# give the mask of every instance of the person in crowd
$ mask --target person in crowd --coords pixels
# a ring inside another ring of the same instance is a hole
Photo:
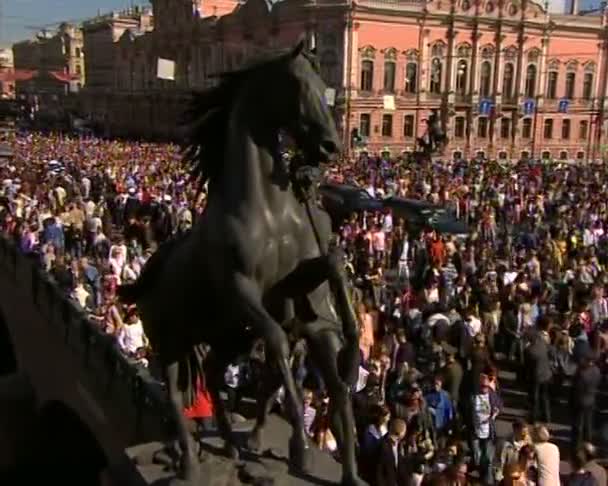
[[[560,485],[560,451],[556,444],[550,442],[550,436],[549,432],[545,426],[537,426],[535,430],[534,439],[534,449],[538,471],[537,486],[547,486]]]
[[[499,462],[497,465],[496,479],[499,481],[504,478],[504,471],[507,466],[517,465],[519,461],[519,454],[522,447],[533,444],[529,432],[528,425],[523,421],[519,419],[513,422],[512,427],[513,432],[511,437],[504,442],[499,458]]]
[[[576,451],[571,460],[572,470],[566,482],[566,486],[598,486],[596,479],[590,471],[586,469],[587,457],[585,450],[581,448]]]
[[[470,441],[473,453],[473,462],[475,466],[480,472],[480,476],[484,484],[493,484],[494,480],[493,467],[495,452],[496,424],[496,419],[500,412],[501,407],[499,397],[490,387],[490,383],[487,375],[481,374],[479,380],[479,384],[478,391],[471,396],[470,401],[471,416],[470,433]]]
[[[574,448],[580,446],[584,441],[591,442],[593,439],[593,418],[596,406],[596,398],[601,379],[601,374],[598,367],[594,362],[590,352],[581,357],[581,360],[573,380],[570,403],[572,414],[572,443]]]
[[[377,461],[375,483],[378,486],[406,486],[405,479],[406,458],[403,452],[403,448],[402,441],[406,438],[407,428],[405,421],[398,419],[393,419],[390,423],[388,432],[385,437],[381,442]]]

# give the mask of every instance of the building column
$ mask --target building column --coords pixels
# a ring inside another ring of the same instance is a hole
[[[470,67],[469,91],[471,102],[471,107],[468,111],[467,116],[467,127],[465,151],[464,157],[471,157],[471,155],[476,149],[475,145],[476,141],[479,98],[479,83],[477,66],[479,57],[479,41],[481,34],[478,29],[478,24],[475,18],[473,29],[471,35],[472,51]],[[479,9],[479,5],[475,8]]]
[[[442,100],[442,107],[444,112],[442,114],[442,121],[444,125],[444,129],[448,140],[452,140],[453,130],[453,116],[450,116],[450,111],[453,111],[455,99],[454,81],[454,62],[456,51],[456,46],[455,39],[458,32],[454,28],[454,18],[455,2],[452,0],[451,5],[451,11],[449,19],[450,23],[447,34],[447,59],[446,66],[445,93]]]
[[[519,150],[521,138],[522,117],[519,117],[523,99],[522,92],[523,92],[522,85],[523,79],[525,79],[522,72],[524,68],[523,58],[526,39],[525,34],[524,9],[522,9],[522,14],[519,32],[518,35],[518,52],[515,73],[515,84],[514,82],[515,96],[517,109],[513,111],[512,126],[511,158],[519,158]]]
[[[496,148],[499,131],[499,127],[498,127],[500,118],[497,116],[501,111],[502,96],[501,95],[501,82],[504,70],[503,63],[502,43],[505,37],[502,33],[502,21],[500,18],[499,21],[495,37],[495,51],[493,71],[492,91],[495,105],[494,114],[490,126],[490,149],[494,151],[494,155],[497,157],[497,152]],[[502,8],[501,10],[501,18],[502,16]]]
[[[429,47],[429,41],[430,29],[422,28],[421,44],[419,69],[420,73],[419,88],[419,102],[425,102],[427,99],[427,94],[429,87],[430,64]]]

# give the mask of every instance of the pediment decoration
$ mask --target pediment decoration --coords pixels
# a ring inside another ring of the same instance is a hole
[[[446,44],[442,41],[440,40],[441,41],[437,41],[432,45],[431,50],[431,56],[434,57],[440,57],[440,58],[444,57],[445,53]]]
[[[584,70],[587,72],[595,72],[596,68],[596,63],[593,61],[589,61],[584,64]]]
[[[419,57],[419,53],[417,49],[409,49],[405,51],[404,52],[404,53],[408,61],[418,61]]]
[[[528,62],[535,62],[539,60],[541,53],[540,49],[539,49],[535,47],[529,50],[527,56]]]
[[[485,59],[488,59],[493,57],[495,53],[495,49],[493,45],[487,45],[481,48],[481,57]]]
[[[579,63],[577,60],[570,60],[569,62],[568,60],[566,67],[568,71],[575,71],[578,69]]]
[[[391,47],[385,50],[384,51],[384,56],[385,60],[392,61],[396,61],[397,59],[397,51],[396,49]]]
[[[457,55],[457,57],[462,58],[467,58],[471,56],[471,52],[472,46],[468,43],[463,43],[458,45],[456,49]]]
[[[361,55],[361,57],[371,59],[375,58],[376,50],[373,46],[369,45],[365,46],[360,49]]]
[[[516,58],[518,53],[518,48],[514,46],[510,46],[506,48],[505,53],[505,58],[508,60],[512,60]]]

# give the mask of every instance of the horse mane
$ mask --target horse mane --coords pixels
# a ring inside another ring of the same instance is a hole
[[[232,106],[242,85],[255,73],[276,65],[286,59],[294,51],[290,49],[288,52],[283,51],[275,52],[262,58],[258,58],[241,69],[210,76],[219,80],[219,85],[205,90],[193,92],[190,102],[183,116],[182,123],[185,128],[185,139],[183,143],[183,162],[190,167],[191,178],[196,181],[201,191],[207,181],[216,179],[219,174],[224,156],[227,141],[226,132]],[[310,61],[314,69],[318,70],[318,64],[313,53],[305,50],[300,50],[301,54]]]

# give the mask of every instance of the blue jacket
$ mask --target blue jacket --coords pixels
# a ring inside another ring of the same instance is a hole
[[[436,431],[441,431],[454,419],[454,408],[448,393],[444,390],[433,390],[425,396],[425,400],[433,419],[434,426]]]
[[[50,224],[43,230],[43,243],[51,242],[56,248],[64,248],[65,244],[65,239],[63,229],[59,225],[55,224]]]

